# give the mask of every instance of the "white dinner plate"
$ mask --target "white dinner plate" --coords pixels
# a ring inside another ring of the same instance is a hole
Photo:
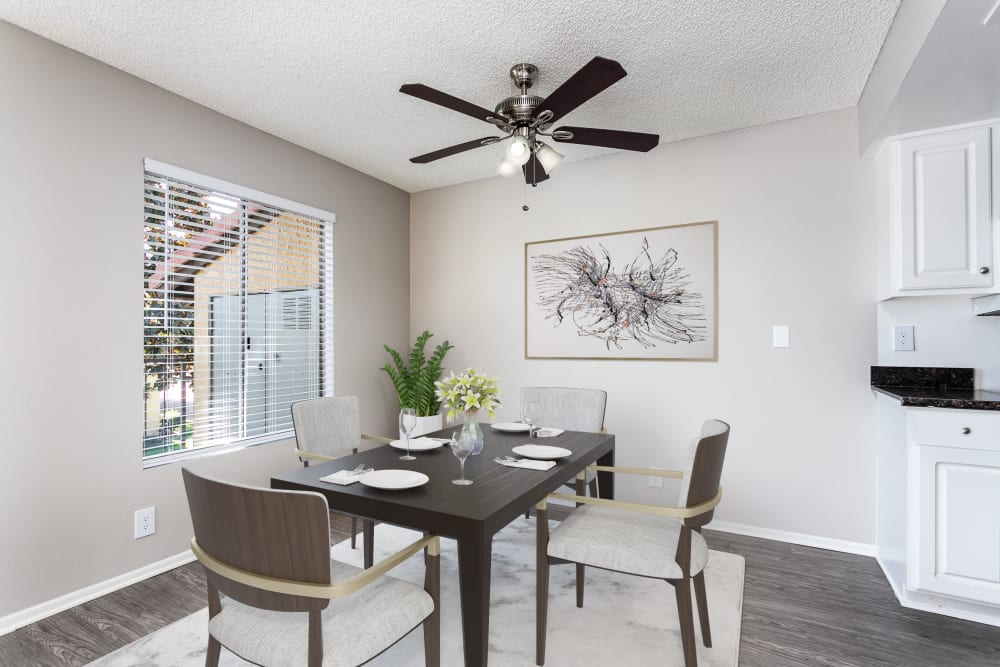
[[[441,447],[447,441],[443,439],[437,439],[422,437],[415,437],[410,439],[410,450],[415,452],[431,450]],[[406,451],[406,440],[394,440],[388,444],[392,447]]]
[[[512,451],[516,454],[528,458],[542,460],[553,460],[565,457],[573,453],[569,450],[564,448],[544,445],[525,444],[513,448]]]
[[[414,488],[426,484],[429,480],[428,476],[419,472],[409,470],[388,469],[369,472],[359,476],[358,481],[363,485],[374,488],[394,490]]]
[[[491,424],[491,428],[506,432],[527,432],[530,427],[528,424],[516,422],[503,422]]]

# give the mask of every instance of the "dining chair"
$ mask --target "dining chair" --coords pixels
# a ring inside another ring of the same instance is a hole
[[[691,592],[693,581],[704,645],[712,646],[704,573],[709,550],[700,530],[712,520],[721,496],[720,479],[730,431],[729,424],[718,420],[707,420],[688,448],[686,465],[682,472],[608,466],[588,466],[588,469],[617,473],[676,478],[682,479],[677,507],[633,503],[569,494],[551,494],[537,505],[537,549],[536,664],[544,665],[550,564],[577,563],[576,590],[578,608],[584,605],[584,565],[667,581],[674,587],[686,667],[697,666]],[[553,498],[575,502],[579,505],[550,534],[547,518],[547,500]]]
[[[361,433],[359,402],[357,396],[336,396],[304,400],[292,404],[291,411],[296,440],[296,454],[305,467],[309,467],[310,461],[328,461],[358,452],[364,439],[384,445],[390,443],[390,439]],[[365,548],[372,543],[373,522],[365,519],[362,530],[366,533]],[[351,547],[356,549],[357,517],[351,516]]]
[[[202,477],[185,468],[182,472],[194,530],[190,548],[206,570],[209,613],[206,666],[218,666],[222,646],[251,663],[270,666],[362,665],[423,624],[425,663],[436,667],[440,662],[440,548],[438,536],[426,536],[364,570],[330,559],[328,508],[325,496],[314,492],[274,490],[237,485]],[[389,576],[387,572],[424,549],[424,587]]]
[[[539,405],[539,413],[545,426],[568,430],[597,433],[605,432],[604,421],[606,410],[607,394],[604,390],[584,388],[527,386],[520,389],[521,404],[527,401],[532,401]],[[588,471],[584,481],[589,488],[591,496],[598,496],[597,476],[596,472]],[[571,480],[565,484],[573,486],[575,482]]]

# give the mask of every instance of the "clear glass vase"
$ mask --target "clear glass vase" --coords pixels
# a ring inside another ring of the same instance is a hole
[[[484,445],[484,437],[477,418],[478,412],[477,410],[464,411],[464,419],[462,429],[462,433],[471,433],[475,440],[475,445],[472,454],[474,456],[482,453]]]

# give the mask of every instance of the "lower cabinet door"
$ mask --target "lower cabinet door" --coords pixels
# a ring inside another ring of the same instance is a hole
[[[914,589],[992,604],[1000,604],[1000,452],[924,445],[916,445],[911,452],[915,457],[911,462],[911,480],[916,482],[910,508],[910,535],[909,548],[911,560],[908,585]]]

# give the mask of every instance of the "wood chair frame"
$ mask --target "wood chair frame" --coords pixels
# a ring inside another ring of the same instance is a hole
[[[192,552],[206,569],[210,620],[222,611],[220,590],[245,604],[275,611],[308,611],[308,667],[321,667],[323,659],[322,611],[330,601],[359,591],[421,550],[425,551],[425,571],[424,588],[433,600],[434,610],[423,622],[425,661],[429,667],[438,667],[440,663],[440,538],[434,535],[426,535],[354,576],[337,582],[318,582],[265,575],[235,566],[210,554],[194,537],[191,541]],[[314,497],[314,511],[302,521],[319,525],[319,511],[315,511],[320,504],[325,508],[326,502],[322,496],[314,493],[285,491],[272,493]],[[209,633],[206,667],[217,667],[221,652],[221,643]],[[192,514],[195,521],[216,526],[209,510],[192,502]],[[322,575],[318,569],[321,564],[304,555],[305,565],[317,578],[329,580],[329,563]],[[224,498],[209,488],[200,497],[204,500],[231,500],[232,496]],[[245,549],[226,536],[218,536],[230,544],[245,560],[248,556]],[[219,483],[196,476],[184,469],[185,483],[191,477],[214,484]]]
[[[586,475],[582,470],[576,477],[576,494],[551,493],[536,505],[536,578],[536,665],[544,665],[545,653],[550,565],[571,562],[548,555],[549,530],[547,516],[548,499],[573,501],[577,506],[585,504],[610,507],[662,517],[682,519],[675,558],[683,576],[678,579],[665,579],[675,590],[685,663],[685,667],[697,667],[690,580],[694,586],[704,646],[711,648],[712,644],[705,583],[703,570],[691,576],[691,531],[699,531],[711,520],[722,496],[722,488],[719,483],[729,432],[728,424],[722,434],[702,436],[692,468],[686,507],[652,505],[585,496],[584,484]],[[628,467],[590,465],[585,470],[682,479],[685,472]],[[585,564],[576,563],[576,606],[582,609],[584,597]],[[703,451],[701,444],[708,441],[712,444]]]

